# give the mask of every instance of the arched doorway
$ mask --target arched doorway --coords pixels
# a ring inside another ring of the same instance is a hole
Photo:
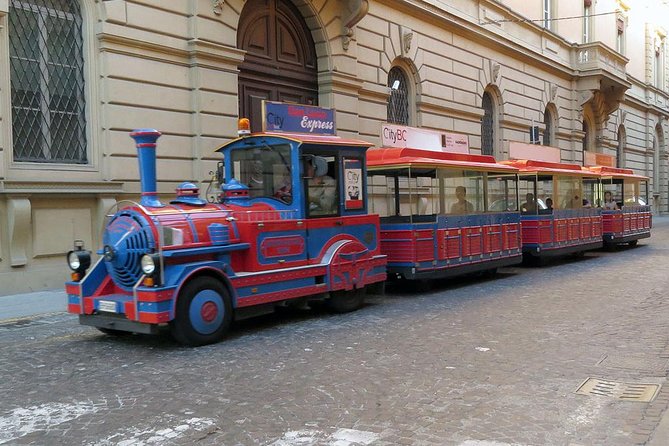
[[[261,100],[290,102],[313,105],[318,104],[317,60],[314,41],[304,19],[295,6],[288,0],[247,0],[240,16],[237,38],[237,47],[246,51],[244,62],[239,66],[239,115],[251,118],[251,127],[253,131],[261,131]]]

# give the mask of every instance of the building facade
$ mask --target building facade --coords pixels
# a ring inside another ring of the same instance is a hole
[[[530,128],[539,127],[540,143],[560,148],[563,161],[582,163],[589,152],[613,155],[617,164],[651,177],[655,212],[669,212],[669,159],[667,154],[668,80],[666,33],[669,8],[664,1],[565,0],[315,0],[0,0],[0,294],[59,287],[68,274],[63,257],[77,238],[93,249],[100,245],[105,215],[119,202],[139,196],[139,185],[134,146],[127,132],[143,126],[163,131],[158,147],[159,193],[170,196],[181,181],[197,181],[204,192],[219,158],[213,149],[236,134],[238,116],[248,116],[258,130],[261,100],[290,101],[335,108],[338,134],[377,142],[383,121],[468,134],[471,150],[506,159],[511,141],[530,142]]]

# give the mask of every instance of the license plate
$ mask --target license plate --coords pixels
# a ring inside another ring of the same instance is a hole
[[[117,306],[116,302],[112,301],[99,300],[98,305],[98,311],[105,312],[117,313]]]

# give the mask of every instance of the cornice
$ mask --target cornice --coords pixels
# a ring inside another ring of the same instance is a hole
[[[474,16],[469,20],[457,15],[455,10],[451,11],[438,7],[431,3],[423,0],[376,0],[382,4],[387,4],[399,9],[426,14],[438,20],[446,22],[455,32],[471,40],[482,42],[488,47],[495,50],[512,56],[520,60],[527,60],[528,52],[532,54],[533,62],[539,65],[548,71],[557,73],[563,77],[570,79],[576,75],[575,71],[567,61],[554,60],[530,48],[492,31],[476,22]],[[557,42],[567,50],[573,52],[572,44],[559,36],[548,31],[530,22],[524,22],[525,27],[532,28],[531,31]],[[507,15],[520,20],[528,20],[514,13],[500,4],[487,1],[480,2]]]
[[[4,195],[27,194],[31,195],[56,194],[70,196],[85,194],[118,194],[123,193],[123,182],[80,181],[76,182],[32,181],[6,180],[0,182],[0,195]]]
[[[318,73],[318,82],[319,86],[323,86],[336,87],[343,90],[355,91],[356,93],[363,89],[364,82],[352,75],[334,71],[329,71],[325,72]]]

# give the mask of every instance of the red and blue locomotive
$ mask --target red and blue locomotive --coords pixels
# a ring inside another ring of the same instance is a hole
[[[348,312],[359,308],[369,287],[382,288],[387,275],[408,280],[435,279],[488,270],[521,262],[523,254],[532,258],[586,251],[606,244],[631,243],[650,235],[650,208],[646,205],[647,179],[619,169],[590,168],[560,163],[557,148],[553,161],[509,161],[498,164],[492,157],[469,154],[467,144],[459,148],[457,134],[446,135],[456,142],[451,152],[443,145],[444,135],[419,129],[400,128],[401,134],[416,139],[416,146],[408,140],[367,152],[371,145],[364,141],[307,133],[268,132],[244,135],[218,148],[225,158],[218,171],[220,191],[215,203],[202,199],[194,183],[181,183],[175,198],[165,205],[158,199],[156,189],[156,143],[161,133],[145,128],[132,133],[138,152],[142,193],[141,202],[120,202],[105,226],[99,260],[91,267],[91,254],[80,246],[67,255],[73,278],[66,285],[69,312],[78,314],[81,323],[111,334],[127,332],[155,333],[167,325],[179,343],[200,346],[223,338],[232,321],[273,311],[278,306],[303,306],[320,299],[334,312]]]
[[[90,253],[81,247],[68,254],[68,263],[73,271],[72,280],[66,283],[69,312],[78,314],[82,324],[96,327],[107,333],[135,332],[154,333],[166,324],[179,342],[189,345],[200,345],[218,341],[223,337],[233,320],[272,311],[278,305],[303,305],[312,299],[322,299],[335,312],[353,311],[362,304],[367,287],[385,281],[386,258],[380,251],[379,217],[367,213],[365,152],[371,144],[357,140],[306,134],[258,134],[243,136],[220,147],[226,163],[219,169],[227,181],[222,185],[218,202],[210,203],[200,197],[194,183],[184,183],[178,188],[176,197],[167,205],[159,201],[156,191],[156,142],[161,133],[151,129],[140,129],[131,134],[137,145],[141,177],[142,194],[140,203],[126,203],[110,216],[105,228],[99,262],[91,266]]]

